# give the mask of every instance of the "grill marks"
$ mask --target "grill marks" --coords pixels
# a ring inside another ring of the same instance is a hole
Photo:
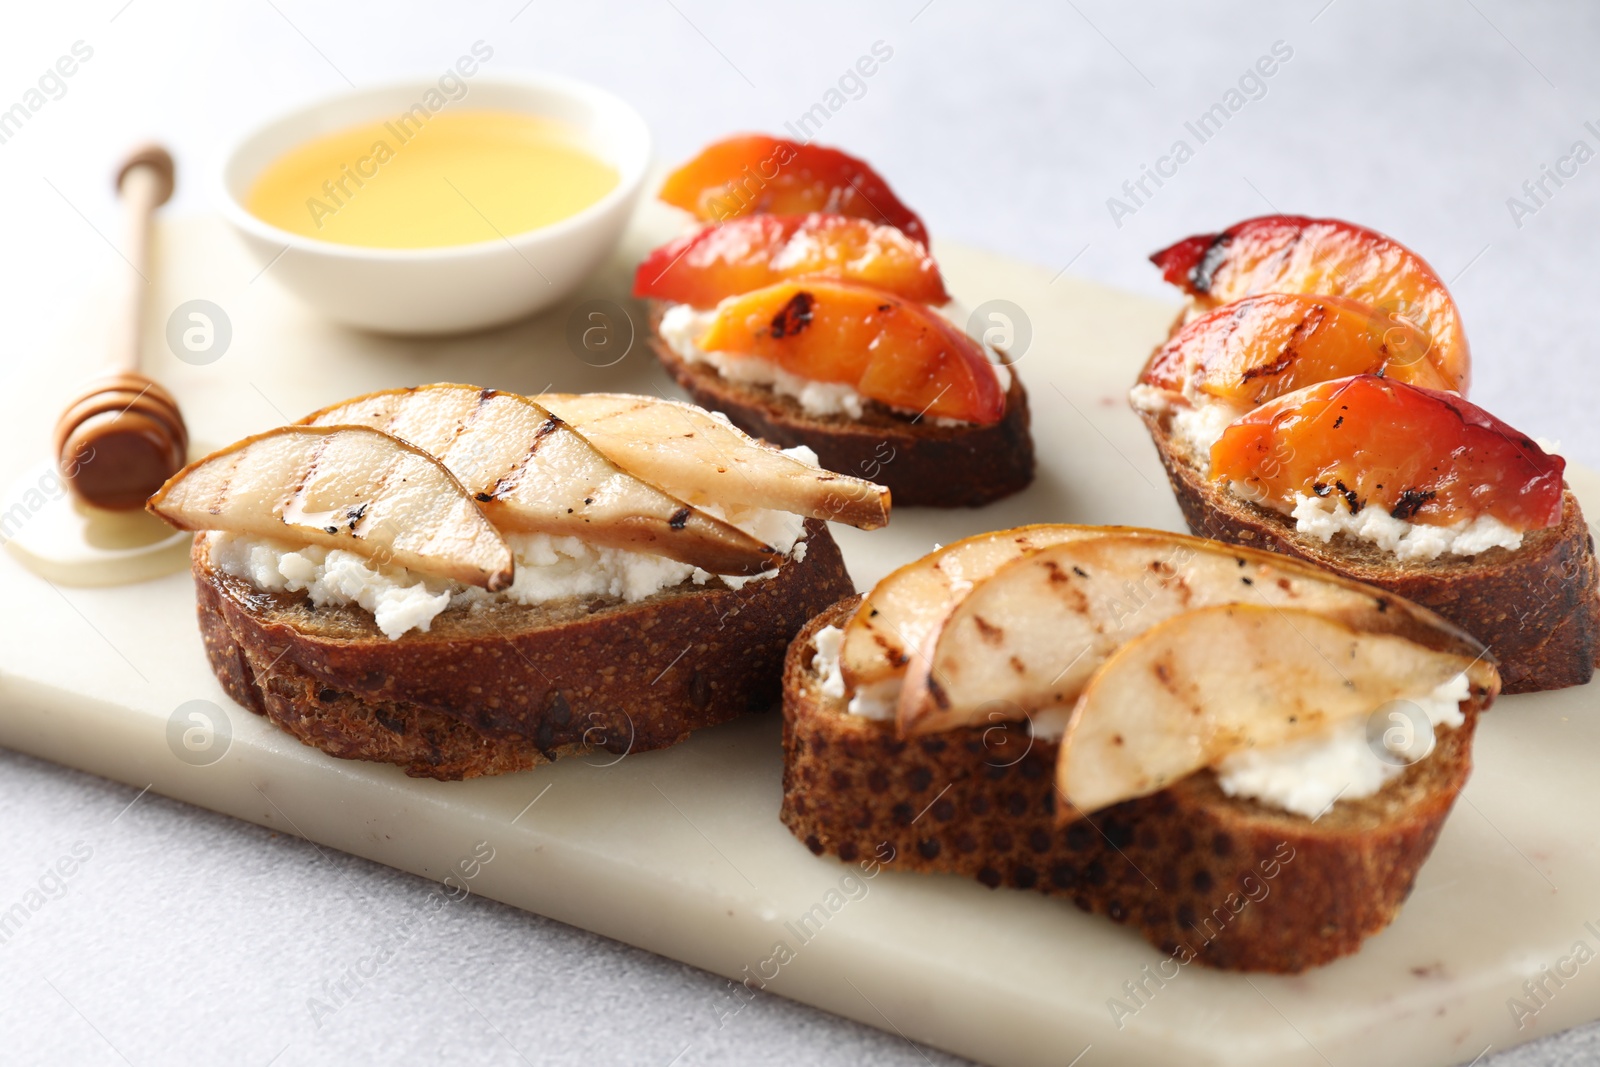
[[[1245,368],[1241,381],[1247,382],[1260,377],[1275,377],[1289,371],[1299,358],[1299,347],[1314,336],[1326,320],[1326,308],[1320,304],[1312,306],[1296,325],[1279,356],[1272,363]]]
[[[1400,498],[1389,514],[1394,518],[1408,521],[1416,515],[1418,511],[1437,495],[1437,491],[1409,488],[1402,491]]]
[[[1004,639],[1004,630],[1001,626],[991,623],[980,615],[973,615],[973,621],[981,636],[988,644],[999,645]]]
[[[770,321],[770,334],[774,339],[796,336],[809,327],[813,319],[814,297],[809,291],[801,290],[796,293]]]
[[[487,503],[512,493],[527,474],[541,448],[550,436],[566,425],[562,420],[553,414],[547,412],[547,416],[539,425],[521,459],[499,476],[488,491],[475,493],[475,497],[479,502]],[[457,438],[474,428],[493,400],[502,394],[495,390],[485,389],[479,392],[477,402],[469,413],[458,425]]]
[[[1351,515],[1359,514],[1364,507],[1364,503],[1355,491],[1347,486],[1341,479],[1334,484],[1337,490],[1345,500]]]
[[[443,383],[413,391],[360,399],[319,414],[321,424],[364,419],[368,425],[389,426],[438,457],[495,526],[513,531],[580,537],[603,546],[656,554],[721,574],[756,574],[780,564],[776,551],[726,521],[715,519],[645,480],[631,475],[557,414],[530,398],[489,389]],[[633,400],[624,407],[635,412],[651,406]],[[623,430],[638,438],[638,429]]]
[[[293,520],[295,516],[303,517],[307,514],[306,495],[316,486],[322,461],[334,438],[330,433],[319,441],[297,483],[277,510],[277,517],[286,525],[307,525]],[[365,534],[364,521],[372,501],[360,501],[340,505],[327,514],[343,510],[343,523],[317,523],[329,535],[338,534],[342,525],[352,537],[359,539]],[[380,478],[375,496],[382,497],[388,495],[390,483],[403,458],[403,453],[394,453]],[[231,491],[232,482],[231,477],[219,495],[219,501]],[[220,508],[214,504],[211,510],[213,514],[220,514]]]
[[[1192,289],[1196,294],[1207,295],[1215,283],[1217,271],[1228,261],[1231,238],[1228,233],[1221,233],[1215,236],[1191,271],[1189,281]]]

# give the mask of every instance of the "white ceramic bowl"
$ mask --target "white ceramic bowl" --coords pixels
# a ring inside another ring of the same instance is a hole
[[[362,123],[396,117],[439,86],[425,79],[350,92],[288,113],[250,132],[227,154],[221,177],[221,201],[228,219],[272,277],[332,320],[384,333],[439,334],[487,328],[529,315],[565,297],[614,250],[628,221],[650,163],[651,139],[643,118],[620,98],[586,83],[550,75],[496,76],[480,73],[466,80],[467,94],[444,107],[515,110],[561,120],[580,131],[585,147],[619,171],[619,184],[601,200],[576,215],[542,228],[484,242],[427,249],[366,248],[315,240],[282,230],[250,214],[243,204],[252,182],[271,161],[310,138]]]

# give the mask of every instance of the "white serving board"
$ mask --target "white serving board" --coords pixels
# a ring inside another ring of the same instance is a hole
[[[186,573],[121,588],[52,587],[0,552],[0,743],[439,880],[485,839],[497,855],[470,883],[473,891],[735,978],[772,957],[780,939],[795,953],[766,989],[982,1062],[1017,1065],[1121,1063],[1445,1065],[1600,1016],[1600,966],[1583,969],[1520,1031],[1506,1005],[1526,980],[1571,953],[1576,941],[1600,948],[1600,829],[1600,708],[1595,687],[1502,700],[1479,728],[1476,772],[1399,920],[1354,957],[1297,977],[1246,976],[1186,968],[1119,1030],[1106,1003],[1161,955],[1135,934],[1057,900],[956,878],[880,873],[803,946],[786,925],[822,901],[848,869],[812,855],[778,823],[781,763],[776,715],[727,724],[666,752],[575,760],[509,777],[451,784],[412,780],[390,767],[330,760],[227,701],[205,665]],[[320,321],[272,285],[217,221],[199,218],[165,226],[151,291],[150,367],[180,398],[197,440],[210,446],[271,427],[349,394],[444,379],[510,389],[669,391],[666,377],[639,345],[615,367],[592,368],[567,349],[564,312],[480,336],[427,341],[357,335]],[[899,510],[885,532],[835,529],[857,584],[865,589],[893,567],[960,536],[1032,521],[1182,525],[1150,444],[1121,398],[1143,357],[1171,321],[1172,306],[964,248],[937,248],[954,292],[969,305],[1004,297],[1026,310],[1034,337],[1018,368],[1031,392],[1041,470],[1029,492],[980,511]],[[61,351],[22,369],[0,399],[1,485],[11,485],[43,459],[48,422],[96,352],[94,314],[66,328]],[[169,356],[162,336],[169,310],[196,297],[222,306],[232,322],[232,345],[216,363],[194,367]],[[168,722],[180,705],[197,698],[219,704],[232,741],[220,761],[200,767],[176,757]],[[580,295],[623,300],[631,263],[672,224],[647,207],[617,262]],[[1594,515],[1600,513],[1600,478],[1574,469],[1570,479]]]

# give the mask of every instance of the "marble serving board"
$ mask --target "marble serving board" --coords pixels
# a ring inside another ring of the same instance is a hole
[[[1502,700],[1479,728],[1475,773],[1398,921],[1351,958],[1297,977],[1248,976],[1187,968],[1133,1000],[1126,986],[1164,958],[1135,934],[1057,900],[963,880],[848,867],[815,857],[778,823],[781,764],[777,716],[755,717],[704,732],[668,752],[569,760],[528,773],[458,784],[411,780],[392,767],[333,760],[286,737],[224,697],[202,657],[187,573],[106,589],[46,582],[0,552],[0,744],[273,828],[546,915],[733,978],[764,976],[765,989],[985,1063],[1001,1065],[1218,1064],[1447,1065],[1600,1016],[1600,966],[1572,962],[1576,946],[1600,948],[1599,710],[1594,687]],[[335,328],[293,302],[214,219],[179,220],[163,226],[150,296],[149,366],[181,400],[197,442],[209,447],[275,426],[342,397],[379,388],[448,379],[513,390],[676,391],[622,320],[611,355],[580,354],[568,337],[593,320],[569,312],[583,300],[610,300],[644,322],[625,296],[631,263],[674,224],[647,206],[615,262],[564,309],[505,330],[441,340],[383,338]],[[866,589],[893,567],[963,535],[1032,521],[1182,525],[1152,448],[1122,398],[1142,359],[1170,323],[1174,306],[966,248],[936,247],[954,292],[969,306],[1006,299],[1031,333],[1017,367],[1031,392],[1040,471],[1028,492],[980,511],[898,510],[886,531],[835,530],[858,586]],[[20,368],[0,398],[6,514],[30,522],[68,504],[52,498],[43,446],[52,414],[93,360],[99,323],[92,312],[65,326],[61,351]],[[175,359],[165,337],[171,311],[199,299],[226,314],[231,339],[208,363]],[[1600,514],[1600,478],[1569,471],[1591,514]],[[1523,987],[1547,968],[1571,975],[1535,1001]],[[197,708],[214,720],[213,734],[194,734]],[[744,1001],[730,982],[729,1012]]]

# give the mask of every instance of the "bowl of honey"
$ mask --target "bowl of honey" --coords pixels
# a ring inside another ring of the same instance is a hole
[[[651,139],[642,117],[620,98],[583,82],[549,75],[487,76],[471,56],[441,77],[357,90],[279,116],[246,135],[226,156],[221,178],[223,211],[268,275],[331,319],[358,328],[393,334],[445,334],[488,328],[531,315],[568,295],[614,251],[628,222],[650,164]]]

